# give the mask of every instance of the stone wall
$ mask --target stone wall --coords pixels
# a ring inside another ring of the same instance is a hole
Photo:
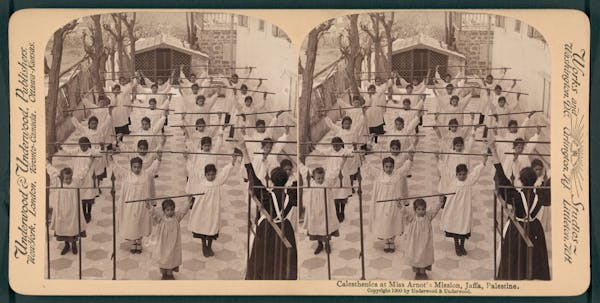
[[[206,53],[209,57],[209,74],[228,74],[229,72],[228,68],[236,66],[235,57],[236,59],[235,49],[235,45],[237,38],[237,34],[235,30],[203,30],[198,32],[199,47],[201,52]]]
[[[466,30],[460,31],[459,29],[456,33],[456,45],[457,51],[466,57],[466,63],[469,68],[485,68],[490,67],[491,62],[494,33],[492,30]]]

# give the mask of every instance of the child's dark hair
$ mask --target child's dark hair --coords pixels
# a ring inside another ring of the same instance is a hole
[[[202,118],[200,118],[196,120],[195,125],[197,126],[206,125],[206,123],[204,119]]]
[[[411,100],[408,98],[406,98],[402,100],[403,105],[404,104],[408,103],[409,105],[411,104]],[[408,86],[407,87],[408,89]]]
[[[147,140],[143,139],[137,142],[137,147],[140,148],[145,147],[147,149],[149,148],[149,144]]]
[[[266,146],[268,144],[272,145],[274,144],[274,140],[271,138],[264,138],[261,142],[261,148]]]
[[[382,161],[382,165],[385,165],[387,163],[391,163],[393,166],[395,163],[395,162],[393,158],[389,157],[385,157]]]
[[[151,98],[147,101],[150,103],[157,103],[157,102],[156,98]]]
[[[212,141],[211,137],[205,136],[201,138],[200,143],[201,147],[203,145],[209,144],[212,145]]]
[[[333,137],[331,140],[331,143],[334,144],[344,144],[344,142],[341,138],[336,136],[337,137]]]
[[[288,177],[287,173],[283,168],[279,167],[276,167],[270,171],[270,177],[272,181],[274,186],[283,186],[287,183],[288,179]]]
[[[150,118],[146,117],[144,117],[140,120],[143,122],[146,122],[150,124],[151,122]]]
[[[457,144],[461,144],[464,145],[464,139],[462,137],[458,136],[458,137],[453,138],[452,145],[453,147],[457,145]]]
[[[451,126],[458,126],[459,124],[458,120],[456,118],[452,118],[454,119],[449,120],[448,125]]]
[[[544,167],[544,165],[542,161],[540,159],[536,158],[532,160],[531,165],[532,168],[538,166],[542,168]]]
[[[213,164],[209,164],[204,167],[204,173],[207,174],[211,172],[212,172],[216,173],[217,171],[216,166]]]
[[[348,116],[346,116],[342,118],[342,124],[347,121],[351,123],[352,123],[352,119]]]
[[[203,94],[199,94],[201,95],[196,96],[195,100],[197,101],[202,100],[200,101],[205,101],[206,99],[204,95]]]
[[[190,77],[194,77],[198,76],[194,73],[190,73],[189,77],[192,78]]]
[[[413,203],[413,207],[415,211],[418,207],[424,207],[426,210],[427,205],[426,201],[424,199],[418,198],[420,199],[416,199]]]
[[[372,85],[369,85],[367,90],[376,90],[376,86],[374,84],[370,84]]]
[[[513,148],[515,148],[520,145],[524,146],[525,144],[525,140],[522,138],[516,138],[513,142]]]
[[[73,170],[69,167],[66,167],[60,170],[60,172],[59,177],[60,175],[61,181],[63,177],[64,178],[65,175],[71,175],[73,174]]]
[[[92,117],[88,118],[88,126],[91,122],[95,121],[97,123],[99,122],[97,117],[95,116],[90,116]]]
[[[155,83],[154,82],[151,86],[151,88],[158,88],[158,85]]]
[[[141,165],[143,165],[143,160],[139,157],[135,157],[130,160],[130,166],[133,166],[133,164],[137,163]]]
[[[253,102],[253,100],[252,96],[247,96],[244,98],[244,102],[249,102],[247,101],[252,102]]]
[[[119,84],[115,84],[112,88],[112,91],[118,90],[122,89],[121,88]]]
[[[195,83],[191,85],[191,88],[194,89],[194,88],[199,89],[199,85]]]
[[[494,88],[494,90],[502,90],[502,87],[500,85],[496,85]]]
[[[405,88],[407,88],[405,89],[411,88],[412,90],[413,86],[412,84],[407,84]]]
[[[456,171],[457,175],[458,173],[463,172],[468,173],[468,169],[466,164],[460,164],[456,166]]]
[[[255,126],[257,127],[262,126],[262,127],[266,126],[266,122],[264,120],[260,119],[259,119],[255,122]]]
[[[402,117],[398,117],[394,120],[396,124],[396,122],[398,122],[404,124],[405,122],[403,118]]]
[[[171,199],[165,199],[167,200],[163,200],[162,204],[161,202],[162,210],[164,211],[168,208],[176,209],[175,208],[175,204],[173,200]]]
[[[506,98],[503,96],[502,96],[498,98],[498,102],[499,102],[501,101],[506,102]]]
[[[453,90],[454,86],[454,85],[450,83],[446,85],[446,88],[452,88]]]
[[[242,84],[240,87],[241,90],[247,90],[248,88],[249,87],[245,84]]]
[[[318,167],[314,169],[313,168],[312,174],[313,176],[319,174],[325,174],[325,171],[323,167],[320,166]]]
[[[508,126],[510,127],[515,126],[515,127],[518,126],[518,122],[515,120],[511,120],[508,122]]]
[[[89,139],[90,138],[84,137],[80,137],[78,141],[78,144],[81,146],[87,146],[89,148],[91,147],[91,143]]]
[[[108,100],[110,103],[110,99],[105,95],[103,94],[98,97],[98,101]]]
[[[537,180],[537,176],[534,171],[532,167],[524,167],[519,173],[519,178],[524,186],[532,186],[534,185],[536,180]]]
[[[293,167],[293,164],[291,160],[287,159],[283,159],[280,163],[280,167],[283,168],[288,167],[286,166]]]
[[[450,99],[450,101],[457,101],[457,102],[459,101],[459,97],[456,95],[452,95]]]
[[[401,149],[401,144],[400,140],[396,139],[395,139],[391,141],[390,142],[390,148],[394,147],[398,147],[396,148]]]

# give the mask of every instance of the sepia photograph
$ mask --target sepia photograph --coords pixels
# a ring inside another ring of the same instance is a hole
[[[313,29],[304,41],[300,55],[298,116],[299,170],[303,185],[299,204],[301,226],[296,229],[299,279],[436,280],[552,280],[551,260],[550,189],[550,52],[546,40],[535,28],[517,19],[485,13],[439,11],[431,12],[388,11],[347,15],[328,20]]]
[[[350,9],[246,8],[170,8],[22,9],[11,16],[9,25],[10,109],[10,235],[8,242],[10,288],[21,295],[355,296],[562,296],[582,294],[590,282],[589,196],[590,24],[588,16],[575,9],[387,9]]]
[[[47,161],[45,279],[156,280],[279,280],[297,278],[297,257],[294,227],[297,223],[297,192],[295,187],[296,149],[297,55],[288,36],[278,27],[261,19],[236,14],[185,12],[118,12],[77,18],[59,28],[48,42],[44,58]]]

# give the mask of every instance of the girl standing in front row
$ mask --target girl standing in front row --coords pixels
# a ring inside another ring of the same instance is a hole
[[[198,182],[189,183],[188,193],[205,193],[195,197],[190,215],[188,228],[192,233],[194,238],[200,238],[202,241],[202,252],[204,257],[210,257],[215,255],[212,249],[212,241],[218,239],[220,227],[221,208],[220,204],[224,197],[222,194],[224,184],[230,175],[237,162],[237,157],[233,156],[231,163],[227,165],[218,173],[215,164],[209,164],[204,167],[205,178],[197,178]],[[190,195],[190,204],[193,198]]]
[[[161,203],[162,212],[148,203],[146,203],[146,208],[150,209],[153,221],[159,226],[156,227],[157,237],[157,242],[154,248],[152,257],[158,263],[162,276],[161,280],[174,280],[173,272],[179,272],[179,267],[182,263],[181,235],[180,228],[180,222],[189,210],[189,202],[178,212],[175,211],[175,205],[174,201],[170,199],[166,199]]]
[[[416,199],[413,203],[414,212],[408,211],[408,200],[401,209],[407,223],[406,231],[407,247],[405,252],[409,262],[415,273],[415,279],[420,280],[429,279],[425,270],[431,270],[434,260],[434,252],[432,226],[431,223],[433,219],[439,211],[442,203],[438,203],[431,209],[427,212],[427,202],[423,199]]]

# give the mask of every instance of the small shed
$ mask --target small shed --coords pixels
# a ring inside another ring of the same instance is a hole
[[[206,54],[197,50],[191,49],[188,43],[172,36],[162,34],[154,37],[139,39],[135,44],[136,48],[135,55],[135,66],[136,70],[140,70],[145,76],[155,81],[159,77],[166,79],[170,76],[173,70],[178,68],[184,64],[184,72],[187,76],[191,72],[199,73],[201,71],[206,70],[209,63],[209,56]]]
[[[400,39],[393,42],[392,49],[392,70],[397,72],[400,76],[409,81],[413,79],[420,81],[426,76],[428,70],[435,70],[436,65],[440,65],[439,70],[441,76],[447,73],[454,75],[460,70],[460,66],[464,66],[466,61],[465,55],[449,50],[443,42],[428,36],[421,34],[405,39]],[[431,74],[432,78],[435,75]]]

